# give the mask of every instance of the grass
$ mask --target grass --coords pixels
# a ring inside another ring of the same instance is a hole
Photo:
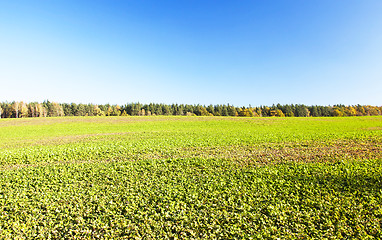
[[[381,238],[382,200],[382,117],[322,118],[260,118],[190,117],[67,117],[39,119],[0,119],[0,209],[0,236],[4,238],[84,238],[203,239],[207,238],[228,239],[297,239]]]

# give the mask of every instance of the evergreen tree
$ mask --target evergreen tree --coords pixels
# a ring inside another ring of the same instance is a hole
[[[231,116],[238,116],[238,114],[236,108],[233,106],[228,105],[228,115]]]
[[[86,108],[84,104],[80,103],[79,105],[78,103],[77,109],[76,116],[86,116]]]
[[[313,106],[310,108],[311,116],[316,117],[320,116],[319,115],[317,106]]]
[[[78,107],[76,103],[71,103],[71,107],[70,105],[71,111],[71,116],[78,116]]]
[[[228,116],[229,115],[227,106],[225,105],[223,105],[222,108],[221,112],[221,116]]]
[[[164,115],[172,115],[171,109],[170,109],[169,105],[163,105],[162,107],[162,111]]]
[[[211,114],[214,115],[214,108],[212,104],[210,105],[205,109]]]

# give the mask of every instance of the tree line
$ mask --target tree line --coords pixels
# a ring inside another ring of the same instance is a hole
[[[0,118],[7,118],[45,117],[76,116],[140,116],[163,115],[210,116],[226,116],[249,117],[320,117],[363,116],[367,116],[382,115],[382,107],[366,105],[357,105],[347,106],[343,105],[325,106],[308,106],[301,104],[293,104],[252,107],[237,107],[229,104],[225,105],[210,105],[166,104],[158,104],[152,103],[148,104],[134,103],[129,103],[123,106],[106,104],[102,105],[91,104],[61,103],[51,102],[47,100],[41,103],[35,102],[26,103],[24,102],[0,102]]]

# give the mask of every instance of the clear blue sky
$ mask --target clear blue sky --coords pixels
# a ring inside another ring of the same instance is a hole
[[[4,1],[0,1],[0,101],[42,101],[46,99],[60,102],[125,104],[131,102],[151,103],[220,104],[229,103],[238,106],[300,103],[309,105],[358,104],[382,105],[382,0],[333,0],[225,1],[191,0],[187,1],[109,0]]]

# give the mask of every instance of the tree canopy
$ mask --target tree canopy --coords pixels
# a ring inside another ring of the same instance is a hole
[[[208,105],[170,104],[172,105],[151,103],[150,104],[130,103],[121,106],[107,104],[101,105],[91,104],[61,103],[46,101],[41,103],[35,102],[27,103],[26,102],[4,102],[0,103],[0,118],[7,118],[45,117],[78,116],[148,116],[155,115],[216,116],[249,117],[331,117],[354,116],[363,116],[382,115],[382,107],[366,105],[359,105],[347,106],[343,105],[325,106],[308,106],[301,104],[291,104],[283,105],[279,104],[270,106],[248,107],[236,107],[229,104],[225,105]]]

